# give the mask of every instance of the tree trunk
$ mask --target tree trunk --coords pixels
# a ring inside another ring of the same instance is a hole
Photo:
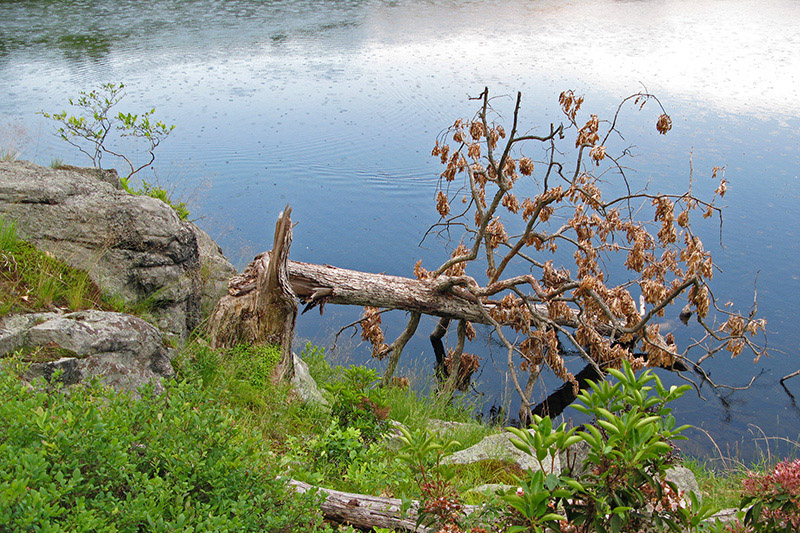
[[[339,523],[348,524],[360,529],[368,529],[376,527],[410,531],[418,533],[430,533],[431,529],[424,526],[417,526],[419,502],[413,501],[410,507],[402,518],[400,511],[402,503],[400,499],[392,498],[386,498],[362,494],[343,492],[325,488],[315,487],[305,482],[290,480],[289,485],[299,492],[304,493],[312,489],[316,489],[327,498],[320,506],[324,517],[329,520]],[[464,512],[469,515],[477,510],[479,506],[469,505],[464,505]]]
[[[382,274],[376,274],[345,269],[327,265],[318,265],[288,260],[287,266],[289,281],[295,294],[306,306],[303,312],[317,306],[324,307],[326,303],[396,309],[457,320],[465,320],[473,323],[490,324],[484,314],[499,303],[492,301],[480,301],[452,282],[455,278],[441,276],[432,280],[422,280]],[[255,257],[242,274],[231,279],[229,283],[228,295],[224,296],[217,307],[232,306],[236,300],[235,308],[245,311],[251,308],[250,300],[257,297],[258,289],[256,281],[261,271],[270,262],[267,252]],[[572,327],[578,326],[574,320],[560,320],[561,325]],[[545,306],[537,304],[536,308],[546,314]],[[213,321],[217,313],[216,309],[212,316]]]
[[[224,297],[216,306],[209,319],[209,333],[211,345],[216,348],[228,348],[240,344],[270,344],[281,346],[281,361],[277,373],[282,380],[290,380],[293,376],[292,341],[298,306],[297,295],[293,292],[287,267],[289,251],[292,239],[291,208],[287,205],[276,223],[272,252],[259,255],[247,268],[245,274],[252,285],[249,298]]]

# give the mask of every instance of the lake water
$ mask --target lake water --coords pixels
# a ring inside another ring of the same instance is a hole
[[[746,354],[734,361],[721,354],[707,366],[717,381],[741,386],[758,373],[753,389],[719,398],[705,387],[705,403],[690,392],[677,405],[678,420],[708,430],[723,451],[750,458],[756,448],[775,450],[780,440],[755,441],[764,436],[796,440],[800,434],[800,409],[778,384],[780,377],[799,368],[797,319],[800,308],[800,224],[796,213],[800,191],[800,4],[792,1],[509,1],[503,0],[299,1],[154,1],[0,2],[0,124],[22,124],[29,134],[23,157],[47,165],[54,157],[73,164],[89,164],[52,135],[52,128],[36,112],[63,110],[69,97],[109,81],[126,83],[128,96],[120,107],[137,112],[156,105],[158,116],[179,126],[157,153],[158,181],[189,202],[193,218],[219,242],[231,260],[241,269],[253,255],[270,247],[273,221],[285,204],[291,203],[296,226],[293,259],[410,277],[417,258],[430,268],[442,261],[441,242],[420,239],[437,217],[432,203],[440,165],[429,155],[435,136],[457,118],[473,115],[476,106],[467,100],[488,86],[494,96],[523,92],[523,124],[541,131],[560,119],[556,98],[566,88],[587,96],[584,108],[608,118],[621,98],[644,88],[660,97],[673,119],[673,132],[662,138],[654,130],[655,109],[625,112],[623,130],[639,156],[629,161],[639,180],[651,180],[658,190],[682,190],[687,185],[691,153],[698,195],[712,192],[711,166],[726,165],[730,183],[721,249],[717,224],[697,228],[722,270],[714,279],[714,291],[743,311],[750,308],[756,276],[760,313],[767,318],[772,356],[754,364]],[[467,348],[485,358],[478,386],[485,406],[507,399],[501,352],[482,340]],[[327,344],[335,330],[359,317],[357,309],[329,306],[324,317],[303,315],[298,322],[299,336]],[[407,349],[400,374],[429,375],[432,357],[426,338],[435,322],[427,321]],[[715,455],[710,439],[695,429],[687,451]],[[366,361],[368,349],[348,342],[351,361]],[[400,333],[403,315],[387,319],[387,338]],[[800,380],[788,381],[789,389],[800,396]],[[498,100],[498,108],[509,112],[511,99]],[[678,333],[683,340],[698,332],[684,329]],[[666,382],[679,382],[665,371]]]

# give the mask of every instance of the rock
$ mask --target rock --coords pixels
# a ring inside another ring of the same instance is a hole
[[[738,518],[739,509],[733,508],[725,508],[711,516],[708,520],[704,521],[704,523],[713,524],[718,520],[721,524],[727,524],[735,522]]]
[[[324,398],[310,372],[308,366],[297,354],[293,353],[294,369],[294,375],[291,381],[293,391],[305,402],[317,404],[323,406],[329,406],[328,401]]]
[[[473,428],[477,427],[477,423],[472,423],[433,419],[428,419],[428,427],[436,433],[445,435],[455,430]]]
[[[665,474],[665,479],[670,482],[674,483],[679,491],[687,493],[694,492],[697,498],[699,503],[702,503],[702,496],[699,485],[693,472],[689,469],[683,466],[675,466],[668,469]],[[688,497],[684,497],[684,499],[687,503],[690,501]]]
[[[40,360],[43,354],[50,354],[54,360],[32,363],[25,375],[27,380],[42,376],[49,381],[57,370],[63,370],[60,380],[68,385],[86,382],[96,375],[103,384],[122,390],[134,392],[147,383],[153,382],[158,393],[164,389],[160,378],[172,376],[173,370],[160,332],[154,326],[134,316],[118,313],[92,310],[66,314],[44,313],[6,317],[0,320],[0,354],[5,354],[21,348],[36,348]]]
[[[477,444],[469,448],[454,453],[442,460],[443,464],[470,464],[485,460],[498,460],[511,462],[524,470],[530,469],[534,471],[539,470],[539,465],[534,457],[515,448],[509,439],[514,435],[508,431],[486,437]],[[556,473],[560,472],[560,465],[558,456],[552,460],[548,457],[544,460],[544,465],[547,472],[552,471]]]
[[[513,485],[503,484],[492,483],[488,484],[484,484],[473,488],[466,492],[471,493],[481,494],[489,496],[494,495],[500,493],[500,494],[509,492],[517,489],[517,486]]]
[[[408,430],[408,428],[402,423],[396,420],[392,419],[387,420],[388,431],[386,435],[386,439],[397,439],[403,435],[401,428]]]
[[[16,221],[19,236],[75,268],[87,271],[92,280],[106,293],[131,304],[147,303],[158,327],[184,340],[201,321],[201,308],[213,308],[212,298],[221,293],[221,279],[235,271],[210,238],[189,222],[181,221],[173,209],[159,200],[145,196],[136,196],[119,189],[114,172],[68,167],[53,170],[24,161],[0,162],[0,216]]]
[[[200,267],[201,299],[200,307],[202,316],[206,317],[210,315],[214,307],[221,297],[227,293],[229,280],[238,274],[234,266],[227,260],[218,244],[205,232],[195,225],[190,223],[198,244]]]
[[[562,472],[566,474],[568,469],[570,476],[576,479],[583,475],[586,470],[585,465],[588,454],[591,448],[589,444],[582,440],[573,444],[559,454],[560,463],[562,467]]]

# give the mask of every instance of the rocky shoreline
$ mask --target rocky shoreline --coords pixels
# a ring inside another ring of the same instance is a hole
[[[192,222],[181,220],[172,208],[157,199],[129,194],[119,187],[119,180],[115,172],[73,167],[48,168],[24,161],[0,162],[0,216],[16,222],[19,237],[73,267],[85,271],[103,292],[131,304],[146,303],[152,311],[157,327],[167,335],[183,340],[201,323],[203,311],[208,312],[227,289],[227,282],[236,272],[217,244]]]
[[[228,281],[237,273],[217,244],[192,222],[182,221],[171,207],[157,199],[129,194],[118,186],[119,180],[115,172],[69,167],[54,169],[23,161],[0,162],[0,218],[16,222],[19,237],[74,268],[87,272],[91,280],[103,291],[131,305],[146,304],[150,322],[129,314],[97,310],[67,312],[56,308],[48,312],[9,315],[0,318],[0,356],[22,349],[37,350],[46,356],[30,364],[25,378],[43,377],[49,381],[57,371],[63,384],[71,385],[98,378],[106,385],[133,393],[150,382],[157,392],[163,390],[162,379],[175,375],[170,361],[176,352],[174,347],[184,343],[228,289]],[[484,441],[449,458],[453,463],[471,463],[487,460],[504,460],[527,470],[530,460],[510,445],[508,433],[487,436]],[[325,403],[303,362],[295,356],[295,388],[300,399]],[[667,476],[683,490],[699,491],[694,475],[687,468],[677,467]],[[485,486],[474,491],[508,489],[508,487]],[[567,456],[558,460],[567,464]]]
[[[48,378],[61,369],[61,381],[67,384],[79,383],[98,375],[105,384],[133,392],[146,383],[153,382],[157,390],[163,389],[160,378],[174,375],[170,361],[173,351],[170,347],[182,344],[226,291],[228,279],[237,273],[213,240],[193,223],[181,220],[170,206],[154,198],[129,194],[120,188],[117,172],[73,167],[48,168],[24,161],[0,162],[0,217],[15,223],[18,237],[71,267],[84,271],[102,292],[131,307],[145,307],[151,323],[132,315],[100,310],[91,310],[68,313],[54,306],[50,312],[6,316],[0,319],[0,355],[24,348],[50,354],[49,360],[34,362],[28,370],[29,377],[42,376]]]

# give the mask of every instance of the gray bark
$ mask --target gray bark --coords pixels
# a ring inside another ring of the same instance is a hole
[[[402,518],[400,511],[402,503],[400,499],[345,492],[313,486],[307,483],[295,480],[290,480],[289,484],[294,490],[303,493],[315,488],[327,498],[321,505],[321,510],[325,518],[340,523],[349,524],[359,528],[370,528],[379,527],[410,531],[417,533],[431,533],[432,529],[421,525],[417,526],[419,502],[415,500]],[[463,511],[467,514],[474,513],[480,507],[472,505],[465,505]]]

